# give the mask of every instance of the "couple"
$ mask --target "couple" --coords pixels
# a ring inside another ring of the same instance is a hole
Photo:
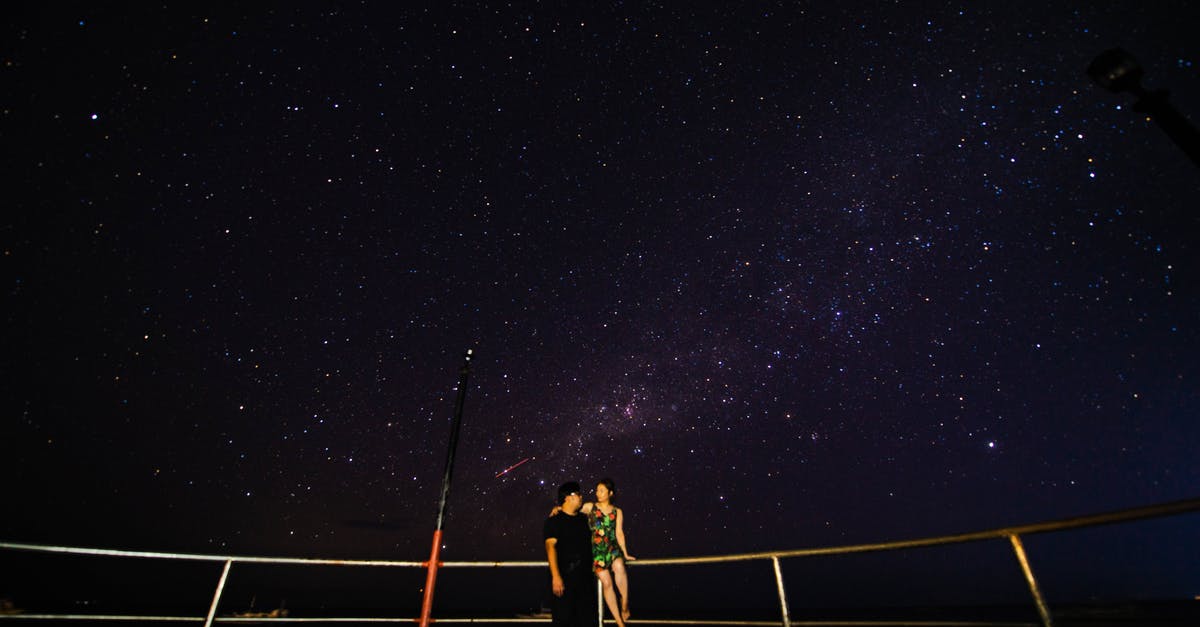
[[[584,503],[579,482],[567,482],[558,489],[557,505],[544,525],[544,539],[551,573],[553,625],[596,626],[594,582],[588,570],[593,571],[602,584],[605,601],[618,627],[624,627],[628,614],[628,582],[624,562],[635,560],[626,550],[623,528],[623,512],[610,502],[615,492],[613,480],[606,478],[600,480],[595,490],[596,502]],[[620,594],[620,610],[617,604],[617,590]]]

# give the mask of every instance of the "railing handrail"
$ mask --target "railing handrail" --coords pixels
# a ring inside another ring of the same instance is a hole
[[[1016,623],[941,621],[896,622],[890,621],[839,621],[817,622],[791,620],[779,558],[831,555],[917,548],[987,540],[1005,539],[1010,543],[1028,585],[1044,627],[1053,627],[1053,621],[1025,552],[1021,536],[1200,511],[1200,497],[1147,506],[1044,522],[965,533],[895,541],[828,547],[721,555],[636,560],[628,565],[663,565],[765,560],[772,562],[781,611],[781,623],[757,621],[687,621],[688,624],[735,625],[858,625],[880,626],[906,624],[945,627],[951,626],[994,627],[1028,623]],[[236,622],[244,619],[216,616],[227,578],[233,563],[242,563],[387,567],[427,567],[428,562],[389,560],[359,560],[220,555],[122,550],[0,542],[0,549],[81,555],[223,562],[224,567],[206,617],[46,614],[0,614],[0,618],[63,620],[120,621],[124,620],[175,621],[203,620],[205,627],[210,627],[216,622]],[[545,567],[545,561],[437,561],[438,568],[468,567]],[[255,618],[280,622],[408,622],[413,619],[379,618]],[[442,618],[439,623],[476,622],[502,623],[548,622],[541,618],[497,619],[468,619]],[[603,606],[598,595],[597,617],[603,619]],[[653,623],[684,624],[679,621],[645,621]]]
[[[637,559],[627,565],[662,565],[707,563],[857,553],[926,547],[994,539],[1003,539],[1016,535],[1028,535],[1151,518],[1200,510],[1200,497],[1153,505],[1112,511],[1103,513],[981,531],[883,542],[800,549],[686,557]],[[0,549],[67,554],[221,562],[380,567],[424,567],[427,563],[420,561],[338,559],[224,555],[105,549],[10,542],[0,542]],[[546,567],[546,561],[497,560],[493,561],[444,561],[439,564],[443,568]]]
[[[630,564],[656,565],[661,564],[687,564],[735,561],[857,553],[925,547],[995,539],[1004,539],[1016,535],[1027,535],[1109,524],[1170,515],[1200,510],[1200,497],[1141,507],[1119,510],[1097,514],[981,531],[913,539],[828,547],[722,555],[659,559],[639,559]]]

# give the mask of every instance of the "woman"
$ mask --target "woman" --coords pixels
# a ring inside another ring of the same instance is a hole
[[[623,511],[611,503],[615,490],[612,478],[604,478],[599,481],[595,491],[596,501],[584,503],[580,512],[587,516],[593,533],[592,544],[593,568],[602,585],[604,599],[618,626],[623,627],[630,615],[628,600],[628,578],[624,562],[637,559],[627,553],[623,528]],[[617,593],[620,597],[620,608],[618,612]],[[550,514],[556,514],[560,509],[556,507]]]

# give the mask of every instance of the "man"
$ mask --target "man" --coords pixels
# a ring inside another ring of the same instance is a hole
[[[563,484],[558,490],[558,501],[561,511],[544,522],[544,539],[551,575],[551,585],[553,596],[551,604],[553,625],[576,627],[596,627],[598,616],[595,579],[591,570],[591,536],[586,517],[579,512],[583,503],[580,484],[574,481]]]

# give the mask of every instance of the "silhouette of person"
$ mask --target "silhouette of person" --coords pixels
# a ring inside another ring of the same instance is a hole
[[[552,624],[558,626],[583,627],[598,627],[598,616],[596,610],[595,580],[592,574],[591,534],[586,517],[580,512],[583,502],[580,483],[572,481],[559,486],[557,498],[561,511],[545,520],[543,534],[551,577],[551,588],[553,595],[551,600]]]

